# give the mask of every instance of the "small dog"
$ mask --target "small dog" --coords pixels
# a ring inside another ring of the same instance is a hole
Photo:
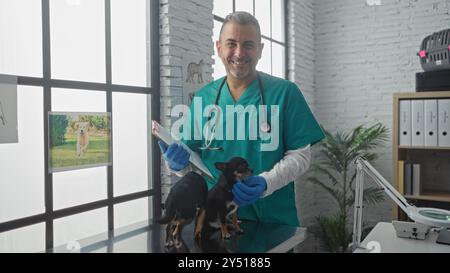
[[[165,215],[155,221],[160,224],[167,224],[166,233],[166,248],[171,248],[174,244],[176,248],[182,247],[181,235],[184,225],[190,223],[195,217],[195,224],[194,235],[196,239],[199,236],[201,232],[205,215],[205,207],[208,194],[208,190],[205,179],[200,175],[194,172],[190,172],[181,178],[171,189],[165,203]]]
[[[206,206],[205,221],[211,228],[221,228],[222,239],[230,239],[231,236],[226,223],[227,219],[232,218],[232,225],[236,232],[241,233],[242,231],[239,227],[237,216],[238,205],[233,201],[234,197],[231,191],[234,185],[238,180],[242,180],[252,175],[252,170],[250,169],[246,160],[240,157],[235,157],[226,163],[215,163],[216,168],[220,170],[222,173],[219,178],[218,183],[209,191]]]
[[[75,124],[75,128],[77,131],[77,142],[76,146],[77,150],[77,156],[80,157],[86,153],[87,147],[89,143],[89,137],[88,133],[89,127],[89,122],[78,122]]]

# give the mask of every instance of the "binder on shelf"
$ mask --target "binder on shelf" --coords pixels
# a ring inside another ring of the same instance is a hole
[[[404,194],[404,162],[403,160],[399,160],[398,163],[398,190],[400,194]]]
[[[410,163],[405,163],[404,166],[404,191],[405,195],[411,195],[412,193],[412,164]]]
[[[450,147],[450,122],[449,118],[450,106],[450,99],[439,99],[438,102],[438,146],[445,147]]]
[[[411,104],[412,124],[411,128],[412,130],[412,146],[424,146],[425,142],[424,133],[424,100],[412,100]]]
[[[424,113],[425,131],[424,129],[425,135],[425,146],[437,146],[438,144],[437,120],[438,115],[437,110],[437,102],[436,98],[431,100],[425,100],[424,103]]]
[[[411,144],[411,100],[400,100],[399,111],[400,116],[399,123],[399,145],[410,146]]]
[[[411,164],[413,165],[412,170],[413,168],[412,181],[412,192],[414,196],[418,196],[421,194],[420,175],[420,164]]]

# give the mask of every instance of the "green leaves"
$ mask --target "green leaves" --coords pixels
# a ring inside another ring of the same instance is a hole
[[[316,218],[322,231],[323,235],[321,238],[324,243],[331,252],[347,252],[348,246],[352,239],[352,234],[346,228],[346,217],[339,213],[330,217],[320,216]]]
[[[49,142],[50,147],[54,147],[56,146],[65,144],[65,137],[66,129],[68,122],[67,117],[64,115],[49,115],[50,133],[50,144]]]
[[[356,173],[354,163],[357,157],[363,157],[369,162],[373,161],[377,158],[377,154],[373,151],[389,139],[388,129],[382,123],[377,123],[369,127],[362,125],[358,126],[348,133],[344,132],[337,132],[333,134],[322,128],[326,137],[320,144],[319,157],[317,163],[312,164],[310,173],[314,174],[314,176],[309,176],[308,181],[318,185],[331,195],[339,205],[339,209],[336,215],[330,218],[322,216],[318,218],[319,224],[330,251],[336,251],[336,249],[346,250],[346,246],[351,240],[351,233],[347,229],[348,221],[354,201],[354,186]],[[363,201],[367,204],[376,204],[384,199],[384,193],[379,188],[368,188],[364,190]]]

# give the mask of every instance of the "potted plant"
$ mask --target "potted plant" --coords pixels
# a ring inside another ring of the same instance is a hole
[[[326,138],[320,143],[318,159],[311,167],[311,172],[314,176],[309,175],[308,180],[324,189],[337,203],[337,210],[333,216],[320,216],[316,218],[318,222],[324,243],[331,252],[347,252],[349,244],[352,239],[352,233],[349,225],[352,221],[351,217],[355,198],[354,185],[355,187],[356,170],[354,162],[356,158],[363,157],[370,162],[374,161],[378,157],[374,149],[378,147],[388,140],[388,130],[381,122],[369,127],[358,126],[349,133],[337,132],[334,135],[323,128]],[[384,200],[384,193],[378,188],[370,187],[364,189],[363,195],[365,204],[374,204]]]

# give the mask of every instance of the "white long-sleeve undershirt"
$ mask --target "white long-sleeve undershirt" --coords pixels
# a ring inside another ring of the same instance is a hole
[[[307,146],[300,148],[296,150],[288,150],[283,158],[277,163],[274,166],[271,170],[264,172],[260,174],[267,182],[267,188],[261,197],[265,197],[271,194],[277,190],[287,185],[288,183],[297,179],[304,173],[307,171],[310,166],[311,158],[311,154],[310,145],[308,144]],[[175,171],[170,168],[167,162],[165,163],[169,171],[175,174],[180,177],[185,176],[188,172],[196,170],[190,163],[185,169],[179,171]]]
[[[277,163],[274,166],[270,171],[264,172],[260,174],[267,182],[267,188],[261,197],[265,197],[271,194],[277,190],[285,186],[290,182],[295,180],[299,178],[302,174],[306,172],[310,166],[311,159],[311,155],[310,144],[302,148],[295,150],[288,150],[283,158]]]

